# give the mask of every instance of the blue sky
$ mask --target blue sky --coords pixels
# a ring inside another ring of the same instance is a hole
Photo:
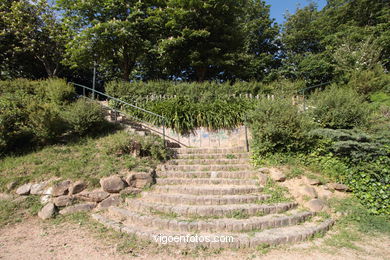
[[[287,9],[291,14],[295,12],[295,11],[298,6],[303,7],[307,5],[308,5],[309,1],[307,0],[265,0],[265,2],[269,5],[271,5],[271,17],[276,19],[276,22],[281,23],[285,22],[284,21],[284,14],[286,13]],[[319,9],[323,8],[326,4],[326,0],[314,0],[318,5]]]

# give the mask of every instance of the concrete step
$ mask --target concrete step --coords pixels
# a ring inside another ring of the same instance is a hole
[[[190,184],[199,185],[218,184],[227,185],[257,185],[260,183],[256,180],[242,179],[237,179],[215,178],[157,178],[155,183],[162,185],[192,185]]]
[[[227,165],[244,164],[250,164],[250,160],[248,159],[228,159],[224,158],[226,159],[177,159],[171,160],[166,163],[166,165],[224,165],[229,164]]]
[[[252,170],[254,169],[251,165],[247,164],[239,164],[209,165],[196,164],[194,165],[170,165],[164,164],[166,165],[160,165],[156,170],[165,171],[217,171],[235,171]]]
[[[242,153],[247,152],[246,148],[244,147],[233,147],[231,148],[178,148],[174,149],[176,153],[181,154],[225,154],[238,153]]]
[[[188,172],[181,171],[183,172],[177,171],[161,171],[161,170],[156,172],[157,176],[157,177],[164,178],[168,178],[166,177],[173,178],[213,178],[215,179],[220,178],[243,179],[257,179],[258,177],[261,173],[260,172],[256,170],[234,171],[186,171]]]
[[[239,219],[225,218],[205,220],[192,220],[180,219],[164,218],[157,215],[147,215],[139,213],[123,208],[115,207],[111,207],[109,210],[111,219],[127,224],[136,224],[142,226],[153,227],[172,231],[195,232],[249,232],[254,230],[258,231],[272,228],[276,228],[285,226],[296,225],[305,221],[314,216],[315,213],[306,211],[302,212],[295,211],[290,211],[289,215],[283,214],[271,214],[266,216],[256,217],[251,217],[247,219]]]
[[[173,205],[158,203],[147,202],[147,201],[136,199],[125,199],[128,207],[137,211],[147,213],[172,215],[184,217],[204,217],[211,218],[218,217],[220,218],[229,216],[237,218],[245,218],[251,216],[255,216],[279,213],[295,208],[298,204],[290,202],[266,205],[260,204],[243,204],[221,205]]]
[[[331,218],[321,222],[307,222],[303,224],[272,229],[256,232],[254,234],[218,233],[199,233],[196,238],[193,233],[188,233],[180,231],[171,231],[158,228],[153,228],[131,224],[124,225],[117,221],[112,220],[108,217],[100,214],[93,214],[91,217],[105,226],[114,230],[135,236],[141,239],[149,240],[158,244],[168,244],[165,236],[175,237],[179,239],[170,239],[169,244],[184,248],[204,247],[217,248],[255,248],[260,245],[275,245],[298,242],[308,239],[319,233],[325,232],[335,223]],[[163,239],[160,240],[161,235]]]
[[[234,159],[250,159],[250,153],[244,152],[246,153],[236,153],[226,154],[222,153],[212,154],[176,154],[175,158],[180,159],[225,159],[229,158]]]
[[[270,198],[271,196],[267,194],[253,195],[225,195],[221,196],[217,195],[194,195],[184,194],[166,193],[144,192],[143,195],[143,199],[146,201],[157,203],[175,204],[198,205],[219,205],[236,204],[259,203]]]
[[[251,185],[239,185],[241,186],[233,185],[201,185],[203,186],[187,185],[184,186],[180,185],[156,185],[153,190],[158,193],[178,193],[182,194],[201,195],[229,195],[248,194],[261,192],[263,188],[261,186]]]

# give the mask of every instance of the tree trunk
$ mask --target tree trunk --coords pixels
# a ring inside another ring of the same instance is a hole
[[[201,66],[203,67],[197,67],[196,69],[196,73],[197,81],[199,82],[203,82],[206,76],[207,68],[206,66]]]

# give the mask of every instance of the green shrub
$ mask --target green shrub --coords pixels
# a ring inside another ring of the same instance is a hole
[[[161,161],[166,160],[171,157],[170,151],[164,146],[163,141],[159,136],[153,135],[142,137],[136,134],[131,134],[124,132],[120,132],[113,137],[110,143],[106,144],[105,151],[106,154],[111,154],[122,155],[129,154],[133,153],[136,149],[139,149],[139,156],[144,157],[150,157],[156,160]]]
[[[365,125],[368,121],[371,114],[370,108],[368,103],[364,101],[364,98],[359,95],[356,91],[350,88],[341,88],[334,86],[321,92],[317,92],[311,96],[311,102],[314,108],[310,111],[315,121],[325,128],[340,129],[350,129]]]
[[[292,105],[290,99],[277,99],[273,101],[267,100],[261,100],[250,114],[249,119],[252,137],[252,145],[255,152],[259,154],[264,154],[282,152],[295,152],[308,150],[312,146],[313,141],[307,133],[312,129],[313,124],[307,117],[305,113],[299,112],[298,107]]]
[[[39,91],[42,97],[50,102],[57,104],[61,104],[68,103],[75,95],[75,91],[72,85],[66,83],[66,81],[62,79],[49,79],[41,82]]]
[[[374,92],[381,91],[385,92],[390,93],[390,75],[384,72],[380,66],[376,66],[373,70],[369,70],[357,71],[351,74],[348,86],[356,90],[360,94],[367,95]]]
[[[102,108],[99,104],[93,102],[85,99],[80,99],[70,105],[69,105],[63,113],[64,118],[68,124],[70,129],[75,133],[81,136],[84,135],[97,133],[102,130],[105,125],[104,114]]]
[[[55,105],[47,104],[36,104],[29,107],[29,120],[28,124],[38,143],[43,143],[54,140],[63,134],[67,129],[67,125],[61,116],[60,113]]]

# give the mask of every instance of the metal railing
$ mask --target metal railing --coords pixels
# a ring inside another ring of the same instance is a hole
[[[126,102],[119,99],[106,94],[102,92],[98,91],[93,88],[90,88],[83,85],[71,82],[68,83],[72,84],[77,87],[81,87],[82,89],[82,96],[87,99],[96,100],[96,94],[103,97],[107,99],[107,101],[112,100],[116,102],[117,102],[123,106],[149,114],[161,119],[162,125],[162,133],[158,133],[161,134],[163,138],[164,146],[166,146],[166,118],[163,116],[155,113],[134,105]],[[121,113],[137,121],[149,124],[149,122],[145,121],[134,116],[129,114],[122,110],[117,108],[111,107],[107,105],[106,107],[114,111],[115,115],[115,120],[117,117],[117,113]],[[88,96],[88,91],[91,93],[91,97]]]
[[[303,97],[303,108],[305,112],[306,110],[306,93],[311,90],[327,85],[333,82],[330,81],[328,82],[322,83],[305,88],[298,91],[297,93],[302,95]]]

